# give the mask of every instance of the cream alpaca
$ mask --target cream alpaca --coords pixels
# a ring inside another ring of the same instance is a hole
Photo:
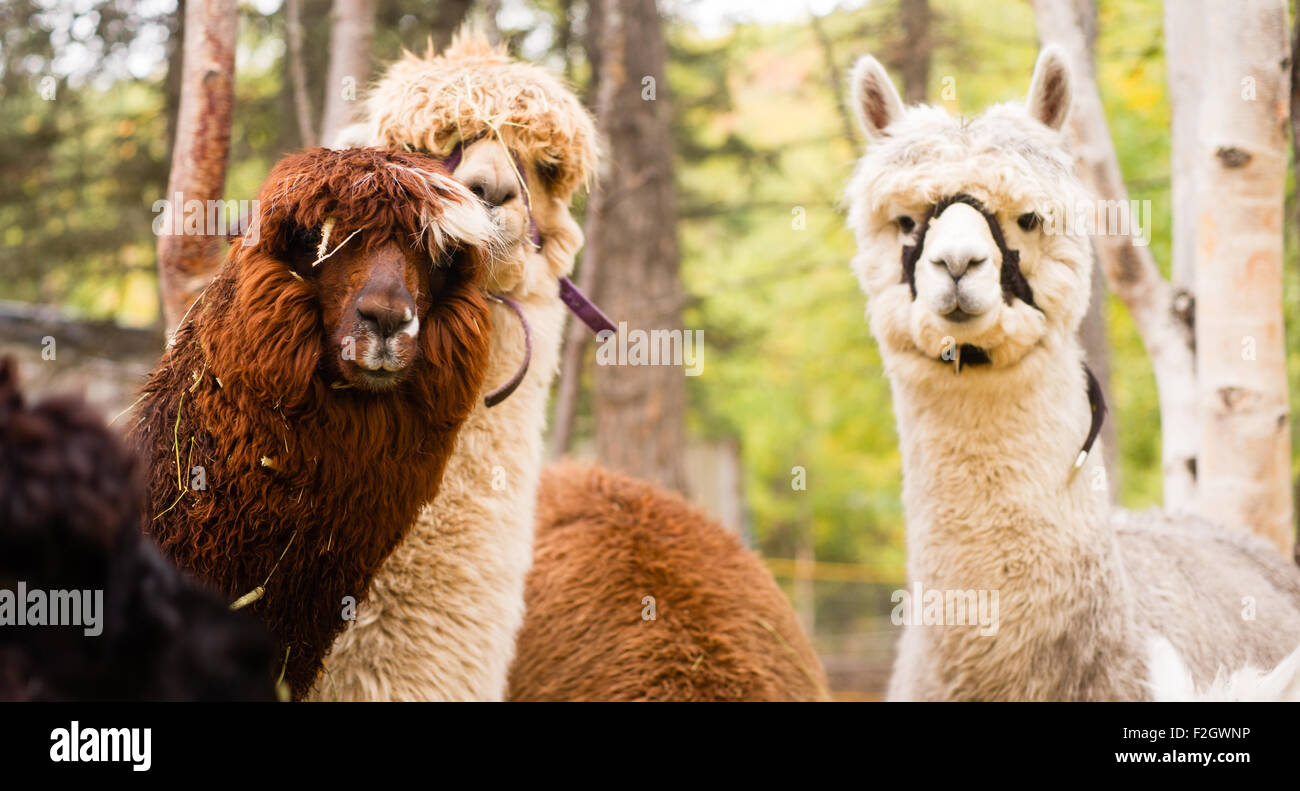
[[[1254,667],[1246,666],[1230,674],[1220,672],[1208,687],[1197,687],[1193,676],[1171,644],[1163,636],[1152,636],[1148,642],[1148,662],[1150,670],[1150,685],[1152,699],[1159,702],[1232,701],[1300,702],[1300,648],[1298,648],[1271,671],[1266,672]]]
[[[1272,667],[1300,640],[1300,572],[1246,531],[1226,531],[1191,521],[1111,514],[1099,454],[1094,451],[1078,471],[1073,464],[1089,432],[1091,411],[1077,329],[1089,299],[1089,242],[1066,222],[1066,213],[1087,197],[1071,173],[1073,164],[1059,133],[1070,106],[1070,77],[1062,54],[1050,47],[1039,57],[1027,103],[995,106],[978,118],[958,120],[935,107],[905,108],[879,62],[864,57],[852,74],[855,104],[870,144],[849,186],[850,221],[860,249],[852,265],[869,300],[869,322],[890,380],[903,460],[909,579],[929,590],[998,590],[1001,620],[994,636],[981,636],[979,626],[909,626],[904,628],[889,694],[896,699],[1062,700],[1147,698],[1147,639],[1156,632],[1169,638],[1200,684],[1249,663]]]
[[[408,56],[390,68],[369,97],[369,135],[374,144],[413,147],[447,154],[457,142],[465,147],[455,175],[494,204],[492,214],[515,247],[514,255],[496,265],[488,289],[515,299],[526,316],[532,331],[532,354],[527,374],[515,392],[494,407],[477,406],[463,426],[437,501],[428,505],[410,533],[377,574],[355,623],[337,640],[312,696],[321,700],[502,700],[516,632],[523,619],[523,582],[532,562],[534,507],[542,459],[547,397],[556,370],[565,314],[557,280],[570,272],[583,235],[567,210],[573,190],[584,181],[596,156],[593,121],[569,91],[540,67],[516,62],[478,37],[460,34],[442,57]],[[505,305],[493,305],[491,359],[484,390],[495,388],[514,374],[523,359],[524,335],[518,319]],[[528,237],[528,206],[544,243],[538,252]],[[511,194],[519,185],[513,169],[521,163],[528,193]]]

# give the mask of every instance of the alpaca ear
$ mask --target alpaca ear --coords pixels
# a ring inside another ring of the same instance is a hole
[[[1038,58],[1030,85],[1027,103],[1030,116],[1052,129],[1058,130],[1063,126],[1069,114],[1072,98],[1072,77],[1064,50],[1057,46],[1051,45],[1044,48]]]
[[[868,141],[875,141],[887,135],[887,128],[901,118],[904,111],[904,105],[896,89],[883,66],[873,56],[865,55],[856,63],[850,79],[853,105]]]

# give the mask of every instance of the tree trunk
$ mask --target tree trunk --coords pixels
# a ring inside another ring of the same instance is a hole
[[[302,44],[303,32],[301,20],[301,0],[286,0],[288,53],[287,57],[292,81],[295,111],[302,147],[309,147],[318,145],[314,130],[313,114],[302,56]]]
[[[188,0],[178,0],[174,26],[170,32],[167,44],[167,75],[164,81],[164,105],[167,121],[166,131],[168,144],[167,159],[169,163],[173,157],[177,138],[184,61],[183,56],[184,52],[185,18]]]
[[[567,329],[556,400],[552,454],[558,457],[567,454],[571,448],[579,398],[582,390],[582,376],[589,330],[583,323],[570,319]],[[590,0],[584,45],[591,73],[587,91],[599,125],[605,129],[604,119],[610,115],[614,96],[609,82],[601,79],[605,61],[601,49],[606,45],[603,34],[606,0]],[[597,180],[586,203],[585,235],[587,242],[581,256],[577,277],[577,286],[584,294],[597,295],[599,262],[594,251],[602,214],[601,204],[603,193],[602,181]]]
[[[558,16],[556,21],[557,31],[557,37],[556,48],[560,51],[563,61],[563,73],[566,80],[571,80],[573,76],[573,66],[571,50],[573,39],[573,8],[574,0],[559,0],[558,7]]]
[[[1286,0],[1242,0],[1233,4],[1208,4],[1197,21],[1204,26],[1198,135],[1193,143],[1196,166],[1196,233],[1194,278],[1197,285],[1196,347],[1201,413],[1198,485],[1203,514],[1223,524],[1248,527],[1273,541],[1289,556],[1292,549],[1289,410],[1282,297],[1284,199],[1290,90],[1289,49]]]
[[[1297,183],[1300,183],[1300,63],[1295,55],[1300,49],[1300,14],[1298,14],[1293,24],[1291,68],[1291,89],[1290,112],[1292,139],[1292,160],[1296,173]],[[1300,518],[1300,477],[1296,477],[1293,501],[1293,512]],[[1300,565],[1300,542],[1295,543],[1293,553],[1294,560]],[[1293,531],[1300,531],[1300,522],[1293,526]],[[1300,206],[1295,221],[1300,225]]]
[[[931,27],[932,15],[929,0],[902,0],[900,13],[905,46],[901,66],[901,70],[904,87],[903,98],[907,105],[925,103],[930,71],[932,51]]]
[[[1125,304],[1136,323],[1155,372],[1161,413],[1163,491],[1165,508],[1172,510],[1195,509],[1197,452],[1200,440],[1190,310],[1186,296],[1162,277],[1149,247],[1135,234],[1120,234],[1113,230],[1093,237],[1108,285]],[[1096,197],[1117,207],[1127,217],[1129,202],[1094,75],[1089,67],[1088,20],[1073,0],[1032,0],[1041,42],[1059,44],[1070,58],[1075,84],[1070,125],[1079,176]]]
[[[441,51],[450,43],[451,37],[464,21],[471,5],[471,0],[439,0],[430,35],[435,51]]]
[[[341,130],[353,122],[360,91],[369,80],[371,65],[371,44],[374,30],[375,0],[335,0],[331,18],[330,57],[320,138],[323,144],[330,145]]]
[[[604,38],[606,45],[601,89],[611,91],[610,111],[599,119],[609,145],[608,173],[603,183],[599,223],[588,244],[589,254],[600,260],[602,275],[598,292],[605,311],[630,330],[680,330],[683,289],[679,277],[679,255],[676,227],[677,216],[668,90],[665,69],[666,52],[662,23],[654,0],[607,0]],[[671,365],[597,365],[594,378],[598,457],[604,464],[672,489],[686,491],[682,453],[685,443],[685,385],[683,368]]]
[[[1094,248],[1090,306],[1080,326],[1079,335],[1088,367],[1096,377],[1101,388],[1105,402],[1113,407],[1114,402],[1111,397],[1111,372],[1106,303],[1107,291],[1100,260]],[[1111,502],[1119,502],[1122,483],[1114,412],[1102,426],[1103,457]]]
[[[180,106],[164,210],[161,217],[162,229],[171,229],[177,224],[175,213],[184,211],[185,201],[214,201],[222,199],[229,153],[231,123],[234,101],[234,80],[237,9],[235,0],[210,0],[187,3],[185,11]],[[157,246],[160,288],[166,331],[170,337],[197,295],[205,288],[221,261],[224,238],[216,229],[203,227],[200,234],[160,233]]]
[[[1106,403],[1111,404],[1110,347],[1109,343],[1106,305],[1107,289],[1100,259],[1094,243],[1090,304],[1079,329],[1079,337],[1084,350],[1086,362],[1098,380]],[[1101,436],[1109,492],[1112,502],[1119,502],[1122,485],[1115,420],[1113,414],[1111,419],[1104,421]],[[1096,66],[1097,9],[1095,0],[1074,0],[1074,10],[1086,44],[1087,69],[1095,78]]]
[[[483,0],[483,15],[485,32],[490,42],[495,45],[501,43],[501,33],[497,19],[500,12],[500,0]]]
[[[1201,98],[1206,84],[1205,0],[1183,0],[1164,3],[1164,26],[1168,90],[1171,113],[1171,204],[1172,208],[1171,263],[1171,280],[1190,294],[1196,293],[1194,276],[1197,212],[1195,201],[1199,191],[1195,182],[1199,172],[1196,149]]]
[[[605,45],[604,32],[605,32],[606,0],[588,0],[584,39],[585,44],[584,49],[591,77],[585,90],[584,101],[590,106],[595,106],[599,99],[599,79],[604,70],[605,57],[602,50]]]

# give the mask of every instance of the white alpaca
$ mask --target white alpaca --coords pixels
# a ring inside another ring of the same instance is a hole
[[[524,581],[532,562],[536,493],[541,470],[548,392],[557,370],[566,312],[558,282],[571,271],[583,235],[568,211],[569,199],[596,161],[594,122],[572,94],[540,67],[516,61],[473,34],[461,33],[442,56],[408,57],[392,65],[368,100],[367,144],[415,148],[446,156],[453,145],[460,150],[455,175],[493,205],[491,212],[513,252],[493,265],[487,289],[515,300],[531,328],[531,354],[526,374],[512,394],[493,406],[477,405],[461,430],[438,495],[372,581],[368,600],[358,609],[356,621],[337,639],[312,693],[315,700],[503,700],[517,631],[524,615]],[[525,357],[525,337],[519,318],[502,302],[492,305],[492,340],[485,394],[512,379]],[[530,238],[530,216],[541,238],[540,251]]]
[[[1247,666],[1229,674],[1220,671],[1208,687],[1198,688],[1193,675],[1186,667],[1176,649],[1163,636],[1153,635],[1148,640],[1149,685],[1152,699],[1159,702],[1228,701],[1300,702],[1300,647],[1270,672]]]
[[[853,72],[854,102],[870,144],[849,186],[850,222],[860,248],[852,266],[869,298],[869,323],[890,380],[903,460],[909,582],[942,596],[961,591],[998,591],[999,628],[959,625],[958,611],[934,610],[938,624],[905,626],[889,692],[893,699],[1104,700],[1149,698],[1147,638],[1159,632],[1186,658],[1197,684],[1249,664],[1271,667],[1300,641],[1300,572],[1266,543],[1244,530],[1224,530],[1188,519],[1111,514],[1100,453],[1080,454],[1096,432],[1088,381],[1076,332],[1089,300],[1091,258],[1086,237],[1066,220],[1085,195],[1059,133],[1070,104],[1070,76],[1062,54],[1049,47],[1039,58],[1026,104],[997,105],[975,119],[954,119],[938,107],[905,107],[881,65],[867,56]]]

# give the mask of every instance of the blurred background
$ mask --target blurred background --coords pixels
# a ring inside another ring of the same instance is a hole
[[[845,226],[841,195],[863,141],[847,103],[846,75],[857,57],[872,52],[886,64],[907,101],[940,104],[955,114],[975,114],[989,103],[1024,97],[1039,44],[1033,9],[1026,0],[890,0],[798,3],[717,0],[616,0],[657,10],[658,30],[645,29],[644,73],[657,75],[655,107],[668,134],[632,136],[610,118],[597,119],[611,139],[607,196],[623,195],[594,234],[586,196],[574,209],[590,235],[587,256],[598,263],[595,295],[616,321],[703,330],[702,376],[667,368],[636,381],[639,415],[618,415],[619,399],[606,397],[630,369],[594,367],[592,344],[568,363],[553,405],[551,448],[605,460],[688,493],[760,552],[797,607],[841,697],[875,697],[884,687],[897,628],[889,624],[890,593],[905,580],[899,457],[887,384],[864,318],[864,300],[848,265],[855,246]],[[27,380],[42,390],[85,390],[109,417],[128,405],[162,347],[152,203],[166,195],[179,98],[185,0],[2,0],[0,21],[0,353],[19,355]],[[600,111],[604,0],[373,0],[339,4],[328,0],[259,0],[239,3],[232,143],[225,198],[251,199],[272,164],[285,153],[318,140],[340,4],[371,26],[361,68],[372,78],[403,50],[442,45],[466,19],[480,25],[515,54],[564,74],[592,110]],[[1156,0],[1076,0],[1093,27],[1096,76],[1129,197],[1152,202],[1152,252],[1168,276],[1171,244],[1170,119],[1161,3]],[[1113,418],[1106,437],[1115,499],[1129,508],[1156,507],[1162,501],[1160,417],[1152,368],[1129,314],[1114,296],[1100,297],[1089,356],[1103,361]],[[1300,376],[1295,229],[1287,222],[1283,303],[1288,327],[1288,383]],[[618,211],[652,212],[659,239],[621,239]],[[649,268],[662,289],[652,296],[619,290],[629,267]],[[631,446],[617,426],[638,419],[669,452]],[[634,181],[633,162],[661,163],[655,186],[643,192]],[[57,360],[41,360],[41,338],[58,337]],[[651,262],[629,259],[626,248],[658,250]],[[1287,176],[1287,216],[1294,216],[1294,178]]]

